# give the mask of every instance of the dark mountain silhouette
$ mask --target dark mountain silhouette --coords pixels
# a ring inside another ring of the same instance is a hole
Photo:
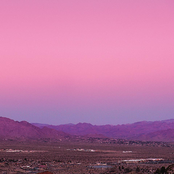
[[[0,117],[0,139],[43,139],[47,138],[52,139],[63,139],[70,136],[68,134],[61,131],[57,131],[57,130],[46,127],[40,128],[33,125],[25,121],[20,121],[22,122],[15,121],[8,118],[2,117]]]
[[[174,141],[174,119],[170,119],[172,120],[152,121],[146,121],[138,122],[131,124],[115,125],[102,125],[100,126],[92,125],[88,123],[83,123],[63,125],[56,125],[58,126],[52,125],[43,125],[45,126],[56,130],[65,132],[72,135],[78,135],[82,136],[87,135],[93,137],[96,135],[100,135],[102,137],[117,138],[122,139],[137,140],[158,141]],[[44,126],[41,124],[32,124],[42,128]]]

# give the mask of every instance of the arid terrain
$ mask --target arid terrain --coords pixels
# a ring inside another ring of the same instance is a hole
[[[174,119],[168,120],[150,122],[144,121],[131,124],[115,125],[102,125],[98,126],[87,123],[69,124],[61,125],[52,125],[35,123],[31,124],[26,121],[15,121],[11,119],[4,117],[0,117],[0,139],[10,139],[27,140],[36,139],[34,140],[43,139],[47,139],[62,140],[69,139],[73,140],[80,136],[85,138],[91,137],[95,138],[124,139],[130,140],[149,141],[174,142]]]
[[[136,122],[131,124],[113,125],[94,125],[87,123],[70,124],[60,125],[56,125],[40,124],[36,123],[32,125],[34,125],[41,128],[47,127],[48,128],[63,132],[69,134],[73,135],[86,136],[100,136],[119,139],[117,138],[133,140],[150,141],[167,141],[169,142],[174,141],[174,119],[169,119],[171,120],[151,121],[146,121]]]
[[[45,172],[50,172],[54,174],[62,173],[63,174],[82,174],[82,173],[86,174],[127,173],[152,173],[150,174],[159,173],[167,174],[174,173],[174,154],[173,129],[171,129],[174,124],[174,120],[170,120],[157,122],[141,122],[128,125],[121,125],[113,126],[109,125],[99,126],[95,126],[88,124],[67,125],[54,127],[49,125],[41,126],[31,124],[25,121],[18,122],[4,117],[0,117],[0,173],[5,174],[15,174],[30,173],[37,174]],[[130,135],[134,135],[135,138],[131,138]],[[111,136],[118,134],[119,137]],[[151,141],[147,140],[147,137],[149,137]]]
[[[68,141],[60,141],[54,142],[49,140],[31,141],[4,140],[0,142],[0,173],[4,174],[41,173],[45,171],[48,171],[55,174],[58,173],[65,173],[69,174],[76,173],[98,173],[102,174],[107,173],[161,173],[164,171],[167,173],[172,173],[174,161],[174,145],[169,143],[130,141],[102,139],[89,138],[88,140],[80,139],[73,142]]]

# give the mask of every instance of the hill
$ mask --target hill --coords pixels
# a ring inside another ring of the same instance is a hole
[[[24,139],[22,140],[29,139],[35,139],[33,140],[44,139],[60,140],[70,139],[72,140],[78,136],[85,138],[91,137],[92,138],[104,138],[125,139],[129,140],[152,141],[157,141],[174,142],[174,119],[168,120],[150,122],[144,121],[131,124],[115,125],[102,125],[98,126],[87,123],[69,124],[61,125],[56,125],[58,126],[53,125],[34,123],[32,124],[25,121],[15,121],[11,119],[3,117],[0,117],[0,139]]]
[[[18,122],[8,118],[2,117],[0,117],[0,139],[43,139],[47,138],[52,139],[64,139],[70,136],[68,134],[61,131],[57,131],[57,130],[46,127],[40,128],[33,125],[25,121]]]
[[[174,119],[170,119],[172,120],[152,121],[147,121],[137,122],[132,124],[114,125],[103,125],[99,126],[90,124],[89,123],[85,123],[58,125],[57,126],[53,125],[44,125],[49,128],[68,133],[68,134],[81,136],[88,135],[93,135],[93,137],[96,135],[102,135],[103,137],[107,137],[112,138],[121,139],[149,141],[174,141]],[[38,123],[36,124],[32,124],[41,128],[44,126],[43,125]]]

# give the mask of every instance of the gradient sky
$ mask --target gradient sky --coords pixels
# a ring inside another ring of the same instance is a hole
[[[122,124],[145,120],[150,121],[168,119],[174,118],[174,0],[168,0],[82,0],[0,0],[0,115],[6,117],[19,121],[24,120],[31,122],[36,122],[54,124],[60,124],[84,122],[95,124]]]

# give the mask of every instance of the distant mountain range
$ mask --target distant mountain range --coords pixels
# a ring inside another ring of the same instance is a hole
[[[45,125],[37,123],[32,124],[41,128],[45,126],[49,128],[64,132],[73,135],[86,136],[90,135],[94,137],[94,135],[99,136],[99,135],[105,137],[119,139],[137,140],[148,141],[174,141],[174,119],[169,119],[171,120],[155,121],[147,121],[137,122],[132,124],[114,125],[104,125],[98,126],[87,123],[70,124],[60,125],[55,126],[55,125]]]
[[[42,124],[38,123],[29,123],[25,121],[18,122],[8,118],[0,117],[0,139],[53,139],[57,140],[72,139],[77,136],[87,137],[100,138],[104,138],[125,139],[130,140],[153,141],[157,141],[174,142],[174,119],[168,120],[150,122],[146,121],[138,122],[132,124],[114,125],[103,125],[99,126],[86,123],[71,124],[59,125],[55,126],[55,125]]]

